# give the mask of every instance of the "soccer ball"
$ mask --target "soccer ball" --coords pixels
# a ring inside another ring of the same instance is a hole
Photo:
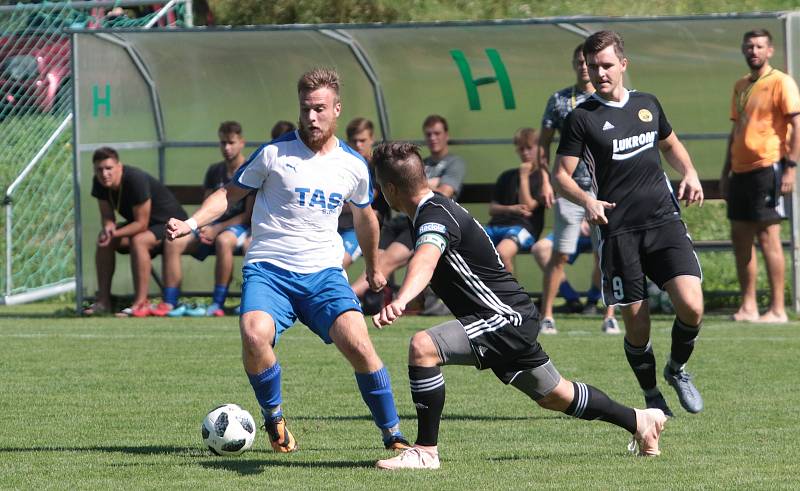
[[[215,455],[239,455],[250,448],[254,442],[256,431],[256,424],[251,414],[236,404],[225,404],[210,411],[205,418],[201,426],[202,440]]]

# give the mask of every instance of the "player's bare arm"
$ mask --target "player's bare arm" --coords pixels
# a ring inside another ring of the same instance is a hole
[[[789,151],[785,157],[793,162],[800,160],[800,131],[798,131],[800,123],[800,113],[790,115],[789,119],[790,131],[790,136],[788,140],[788,145]],[[781,193],[789,193],[793,191],[796,177],[796,167],[784,165],[781,183]]]
[[[97,244],[102,247],[106,246],[109,244],[115,233],[116,227],[114,211],[109,201],[105,200],[98,200],[100,210],[101,222],[101,231],[99,232]]]
[[[378,221],[376,216],[372,207],[368,206],[361,208],[357,206],[351,206],[353,217],[354,225],[359,244],[361,248],[365,262],[365,275],[371,289],[377,291],[383,288],[386,284],[386,279],[377,266],[379,233]]]
[[[539,201],[532,195],[530,187],[530,175],[538,169],[534,163],[530,162],[522,162],[519,167],[520,182],[519,185],[519,205],[522,205],[529,213],[522,216],[529,216],[532,211],[536,210],[539,206]]]
[[[687,207],[696,202],[700,207],[703,204],[704,196],[701,184],[697,173],[685,148],[673,131],[667,138],[659,142],[659,148],[670,165],[683,176],[679,184],[677,194],[678,200],[684,200]]]
[[[554,172],[554,181],[557,191],[565,198],[585,208],[586,212],[586,219],[589,223],[597,225],[607,224],[608,220],[605,214],[605,210],[614,208],[615,204],[597,200],[582,190],[575,181],[572,176],[579,162],[579,158],[571,156],[557,155],[556,165]]]
[[[422,244],[416,250],[409,264],[405,278],[396,298],[382,309],[380,313],[373,316],[373,323],[377,328],[381,328],[392,323],[403,314],[408,303],[419,295],[429,283],[442,253],[439,247],[433,244]]]
[[[726,154],[720,178],[719,183],[719,190],[723,199],[727,200],[728,191],[731,168],[731,148],[733,141],[735,128],[735,124],[729,135],[726,147]]]
[[[550,160],[549,158],[550,148],[555,132],[554,128],[541,128],[540,133],[538,155],[538,164],[539,170],[542,174],[542,200],[545,207],[551,208],[555,200],[555,196],[553,186],[550,181],[549,169],[550,167]]]
[[[147,230],[151,214],[152,200],[148,199],[141,204],[133,206],[133,214],[134,220],[124,226],[114,230],[114,237],[131,237]]]
[[[166,226],[166,234],[168,239],[171,240],[184,236],[212,222],[223,214],[227,210],[229,206],[236,203],[246,196],[249,190],[241,188],[232,182],[224,187],[217,190],[209,195],[203,202],[198,210],[189,219],[185,221],[174,218],[170,218]]]

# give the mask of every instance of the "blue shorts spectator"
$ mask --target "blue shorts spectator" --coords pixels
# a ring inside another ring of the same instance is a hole
[[[496,247],[502,240],[509,239],[516,243],[520,251],[529,252],[536,240],[536,238],[526,229],[522,226],[510,226],[486,225],[485,230]]]
[[[242,224],[236,224],[228,227],[220,233],[229,232],[233,233],[237,239],[235,254],[241,254],[244,243],[250,231],[250,227]],[[214,244],[208,244],[201,242],[196,249],[191,255],[197,260],[202,261],[206,259],[210,255],[215,255],[216,250]]]
[[[340,229],[338,232],[342,238],[345,251],[351,258],[354,261],[362,255],[362,252],[358,242],[357,235],[354,228],[349,229]]]

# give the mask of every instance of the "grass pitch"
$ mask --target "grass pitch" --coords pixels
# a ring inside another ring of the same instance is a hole
[[[797,321],[784,325],[735,325],[719,317],[708,317],[690,368],[706,401],[706,411],[694,416],[682,411],[670,386],[662,387],[677,417],[669,421],[662,439],[662,456],[654,459],[633,458],[626,453],[627,433],[606,423],[581,421],[540,409],[515,389],[503,386],[490,371],[480,372],[468,367],[446,367],[447,399],[440,438],[441,471],[386,473],[373,469],[374,460],[388,456],[358,392],[351,370],[333,347],[326,347],[309,331],[298,324],[283,337],[277,351],[284,370],[285,412],[301,449],[292,455],[274,455],[261,431],[252,450],[239,457],[213,457],[202,445],[199,428],[205,413],[219,403],[237,402],[257,416],[257,405],[241,368],[237,319],[118,320],[113,318],[77,319],[38,316],[5,308],[0,315],[0,410],[0,488],[120,489],[187,488],[218,489],[520,489],[524,488],[571,489],[763,488],[796,490],[800,473],[797,414],[800,398],[796,389],[796,355],[800,350]],[[621,337],[601,335],[599,317],[560,317],[558,335],[541,339],[562,375],[595,385],[625,404],[641,405],[643,401],[623,354]],[[416,427],[406,374],[407,341],[412,333],[441,319],[410,317],[383,331],[372,331],[373,339],[391,373],[404,431],[413,440]],[[669,345],[670,318],[655,319],[653,340],[657,358],[662,363]]]

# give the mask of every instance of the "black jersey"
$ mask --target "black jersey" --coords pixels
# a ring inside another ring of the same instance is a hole
[[[658,142],[668,137],[673,131],[656,97],[650,94],[631,91],[626,93],[627,99],[617,103],[606,101],[595,94],[570,114],[562,133],[557,153],[561,155],[577,157],[586,162],[593,179],[593,186],[599,200],[616,204],[616,208],[605,211],[609,224],[600,226],[603,237],[609,237],[621,233],[657,227],[667,222],[680,219],[680,210],[668,179],[661,166]]]
[[[527,294],[512,275],[505,268],[489,237],[479,223],[463,208],[452,200],[437,193],[432,193],[419,204],[413,224],[412,234],[415,243],[420,236],[427,233],[437,233],[446,239],[446,247],[435,269],[431,282],[432,288],[456,317],[479,314],[484,317],[498,315],[514,325],[520,325],[521,321],[534,313],[535,309]]]
[[[209,166],[206,172],[203,185],[204,189],[212,192],[224,187],[231,181],[232,177],[229,177],[227,171],[227,164],[223,161]],[[245,212],[246,206],[246,198],[244,198],[229,207],[223,215],[215,221],[222,222],[241,214]]]

